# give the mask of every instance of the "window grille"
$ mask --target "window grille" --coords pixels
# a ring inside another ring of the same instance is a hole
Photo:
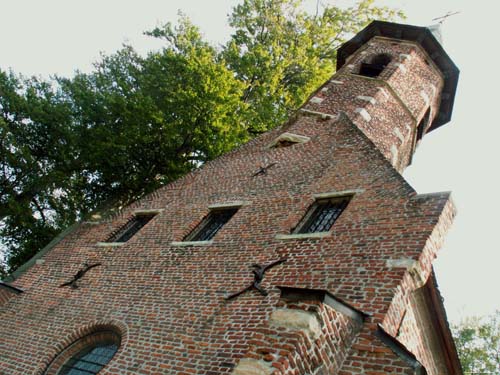
[[[304,233],[325,232],[329,231],[332,226],[341,214],[348,204],[352,196],[345,196],[343,197],[338,197],[319,200],[314,203],[297,227],[294,233]]]
[[[95,375],[110,361],[118,349],[118,345],[115,343],[100,343],[92,347],[87,348],[78,353],[62,366],[61,370],[58,373],[58,375],[85,375],[90,374]]]
[[[233,208],[229,209],[220,209],[211,211],[202,221],[193,232],[190,233],[183,241],[207,241],[212,239],[215,235],[231,218],[237,211],[237,208]]]
[[[126,242],[132,237],[144,226],[156,215],[154,214],[141,214],[135,216],[131,219],[114,234],[107,242]]]
[[[119,349],[121,342],[120,335],[114,331],[108,330],[101,330],[85,336],[77,340],[57,355],[44,373],[44,375],[94,375],[99,373],[112,359]]]

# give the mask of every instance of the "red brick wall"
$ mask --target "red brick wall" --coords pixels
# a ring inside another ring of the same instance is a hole
[[[361,333],[357,340],[352,347],[349,358],[344,363],[342,369],[338,374],[341,375],[357,375],[361,374],[378,375],[396,374],[401,375],[417,375],[414,367],[395,353],[385,344],[378,339],[374,334],[375,328],[367,326]]]
[[[410,304],[407,308],[397,337],[401,342],[406,344],[407,347],[419,357],[421,362],[425,365],[429,375],[438,375],[444,372],[439,368],[439,358],[434,358],[434,356],[428,354],[429,348],[433,348],[433,336],[432,329],[425,329],[428,327],[422,327],[420,312],[417,306]]]
[[[9,299],[15,296],[15,293],[4,288],[0,287],[0,306],[7,302]]]
[[[361,368],[372,373],[410,373],[398,357],[374,338],[373,330],[379,322],[392,334],[400,321],[416,278],[426,276],[449,221],[443,219],[442,211],[452,218],[448,194],[418,196],[398,173],[408,162],[412,148],[407,124],[411,124],[409,115],[392,95],[382,104],[379,81],[355,77],[345,67],[332,80],[342,80],[344,84],[327,83],[326,99],[319,105],[307,104],[306,109],[336,114],[343,110],[349,118],[323,119],[319,116],[300,114],[296,121],[261,136],[137,202],[113,217],[95,225],[83,224],[43,257],[44,262],[34,266],[14,283],[26,291],[0,307],[0,374],[40,374],[69,341],[100,323],[119,326],[123,336],[120,350],[101,374],[230,374],[242,357],[262,356],[255,339],[280,303],[278,286],[327,290],[372,317],[351,349],[348,339],[340,352],[330,351],[324,364],[328,370],[343,368],[341,375],[354,374]],[[279,339],[281,332],[266,332],[263,342],[273,344],[272,363],[288,363],[288,368],[275,367],[279,373],[303,374],[293,363],[316,364],[325,356],[320,349],[349,335],[349,325],[339,313],[324,306],[317,306],[321,319],[337,324],[324,330],[323,340],[309,344],[292,334],[286,341]],[[357,190],[357,192],[326,238],[278,239],[277,235],[290,233],[314,201],[314,194]],[[232,202],[246,202],[207,246],[174,246],[172,241],[180,241],[209,213],[208,205]],[[105,247],[97,245],[127,221],[136,209],[159,209],[163,210],[122,247]],[[248,285],[252,281],[251,264],[262,264],[282,258],[288,261],[266,273],[263,287],[271,293],[264,297],[253,290],[227,303],[223,297]],[[284,131],[309,137],[311,141],[282,148],[268,148],[269,144]],[[372,94],[379,102],[365,106],[373,119],[367,124],[353,110],[364,105],[353,100],[358,95]],[[58,286],[72,278],[85,262],[103,264],[87,272],[76,289]],[[419,96],[398,88],[411,110],[423,116]],[[407,46],[388,46],[386,41],[377,42],[377,46],[409,52],[416,57],[410,61],[423,69],[417,49]],[[399,128],[405,139],[398,146],[398,157],[392,160],[391,147],[399,139],[390,126]],[[418,262],[416,273],[399,264],[400,259]],[[265,175],[253,176],[258,168],[277,162]],[[406,78],[395,71],[386,79],[403,82]]]
[[[326,305],[319,302],[309,301],[289,303],[282,301],[276,307],[281,310],[302,311],[315,316],[321,328],[319,334],[315,335],[302,330],[286,327],[286,322],[282,325],[273,324],[268,321],[262,322],[261,326],[254,330],[248,351],[244,357],[265,362],[278,374],[293,374],[298,373],[311,374],[320,371],[326,374],[338,372],[348,353],[350,347],[361,327],[360,323]]]

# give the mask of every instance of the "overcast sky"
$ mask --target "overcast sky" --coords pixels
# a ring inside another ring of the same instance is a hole
[[[438,279],[450,319],[455,322],[463,316],[474,314],[487,314],[500,307],[500,248],[497,234],[500,230],[499,170],[500,152],[499,140],[500,82],[496,66],[500,61],[499,40],[497,26],[500,2],[489,0],[409,0],[405,1],[379,0],[378,3],[398,7],[407,14],[407,23],[427,26],[436,22],[431,20],[453,10],[461,13],[448,19],[443,25],[444,47],[461,71],[453,117],[450,123],[425,136],[405,176],[418,193],[424,193],[451,190],[459,213],[435,265]],[[238,0],[135,0],[0,0],[0,69],[11,68],[18,73],[48,77],[53,74],[69,76],[76,70],[89,71],[101,52],[112,53],[128,42],[142,53],[159,46],[141,33],[163,23],[177,20],[177,10],[182,10],[200,27],[207,38],[215,44],[222,44],[230,32],[226,23],[226,16]],[[336,4],[352,4],[352,0],[336,1]],[[312,10],[316,0],[308,0]],[[332,0],[323,0],[328,5]]]

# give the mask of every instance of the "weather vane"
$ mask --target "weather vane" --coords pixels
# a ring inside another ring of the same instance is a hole
[[[440,21],[438,22],[440,25],[442,24],[450,17],[460,13],[459,11],[455,12],[449,11],[443,16],[432,19],[432,21]]]

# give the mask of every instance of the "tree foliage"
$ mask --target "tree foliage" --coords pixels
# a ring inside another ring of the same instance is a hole
[[[474,317],[463,320],[460,324],[453,326],[452,330],[462,367],[465,375],[479,374],[483,375],[492,374],[500,374],[500,311],[496,311],[495,313],[487,317],[483,318]]]
[[[336,63],[336,51],[339,46],[373,19],[391,19],[402,15],[392,9],[373,6],[374,0],[359,1],[353,6],[345,9],[333,6],[318,8],[315,14],[310,14],[303,10],[303,1],[293,0],[246,0],[234,8],[228,22],[235,30],[222,53],[238,79],[245,83],[245,92],[242,100],[250,105],[246,113],[249,132],[254,133],[263,132],[281,123],[321,84],[334,73]]]
[[[163,41],[162,49],[141,56],[129,45],[113,54],[101,58],[91,73],[76,72],[73,78],[57,77],[49,81],[34,78],[26,79],[13,73],[0,72],[0,140],[1,144],[0,209],[0,232],[9,270],[13,270],[31,257],[62,229],[93,210],[109,207],[121,207],[246,141],[255,135],[277,126],[310,95],[313,90],[333,73],[335,66],[335,51],[340,44],[373,19],[391,19],[401,15],[393,10],[374,6],[373,0],[360,0],[352,7],[344,9],[332,6],[319,7],[314,15],[303,10],[303,0],[243,0],[228,17],[234,31],[225,45],[216,48],[205,41],[198,28],[181,14],[177,25],[167,24],[146,33]]]
[[[26,80],[17,77],[12,73],[0,72],[0,161],[1,165],[0,182],[0,228],[4,245],[11,249],[9,263],[17,265],[50,241],[64,223],[76,220],[77,214],[71,198],[63,194],[69,183],[67,179],[74,171],[75,150],[72,146],[72,135],[70,129],[70,110],[60,103],[58,95],[48,83],[35,79]]]

